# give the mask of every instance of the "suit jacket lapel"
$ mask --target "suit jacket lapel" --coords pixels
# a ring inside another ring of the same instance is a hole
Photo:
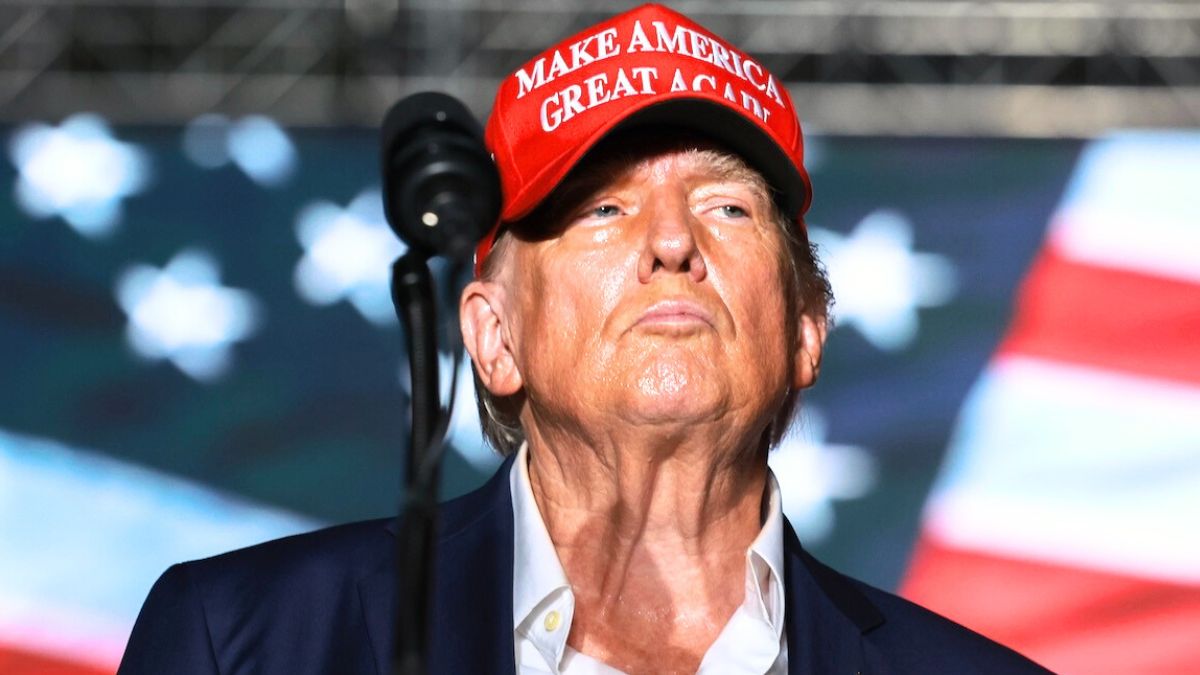
[[[509,473],[514,460],[510,456],[482,490],[455,501],[444,509],[435,565],[433,637],[431,647],[430,673],[470,673],[511,675],[515,672],[513,609],[513,518]]]
[[[444,505],[440,516],[435,563],[429,673],[515,674],[512,610],[513,556],[513,522],[509,475],[513,460],[511,456],[482,489]],[[862,635],[885,621],[881,613],[848,579],[816,560],[803,549],[791,525],[785,525],[787,607],[786,611],[790,674],[813,673],[850,674],[864,671]],[[361,580],[358,588],[379,675],[389,675],[396,588],[393,567],[389,565]]]
[[[386,557],[392,564],[388,564],[358,582],[359,600],[362,606],[367,630],[367,636],[376,667],[377,675],[391,675],[391,656],[394,644],[394,632],[396,593],[396,585],[394,563],[395,555],[394,551]]]
[[[461,673],[511,675],[515,672],[512,609],[513,559],[513,522],[509,475],[513,460],[511,456],[481,489],[442,505],[436,536],[428,671],[432,674]],[[359,591],[368,628],[368,634],[379,675],[390,675],[396,595],[394,568],[390,565],[373,573],[359,582]],[[394,523],[389,529],[397,531]]]
[[[883,622],[884,618],[877,608],[845,577],[824,565],[804,551],[792,527],[788,523],[785,527],[785,542],[787,601],[786,607],[789,673],[796,675],[811,673],[850,674],[864,672],[863,634]]]

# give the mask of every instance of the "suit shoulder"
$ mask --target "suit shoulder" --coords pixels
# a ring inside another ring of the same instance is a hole
[[[174,565],[158,579],[139,615],[121,666],[121,674],[248,672],[290,673],[313,672],[372,672],[373,655],[363,647],[366,616],[359,584],[375,577],[389,578],[395,556],[395,539],[387,529],[387,519],[343,525],[275,540],[212,557]],[[307,639],[297,643],[296,635],[307,635]]]
[[[879,651],[877,655],[891,665],[886,671],[913,672],[936,672],[1016,674],[1042,674],[1050,672],[1018,652],[900,596],[882,590],[860,581],[845,577],[883,613],[884,621],[865,634],[865,641]]]
[[[196,582],[212,593],[216,586],[254,587],[259,593],[296,581],[308,582],[318,577],[328,582],[336,579],[353,580],[388,563],[394,553],[395,539],[388,529],[391,519],[378,519],[335,526],[273,540],[182,565]]]
[[[338,579],[353,580],[389,567],[395,562],[397,523],[396,518],[381,518],[340,525],[278,539],[183,564],[189,576],[211,593],[213,583],[239,585],[265,583],[277,586],[296,580],[306,581],[315,574],[326,584]],[[507,496],[507,472],[502,468],[483,487],[439,505],[439,539],[451,538],[478,521],[486,521]]]

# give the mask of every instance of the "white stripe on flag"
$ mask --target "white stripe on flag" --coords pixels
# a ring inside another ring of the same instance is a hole
[[[143,599],[157,576],[172,563],[201,557],[318,527],[315,521],[223,494],[210,488],[57,443],[0,431],[0,580],[0,642],[103,667],[115,666]]]
[[[1200,193],[1196,184],[1200,173],[1200,133],[1180,131],[1163,132],[1121,132],[1087,145],[1071,183],[1054,218],[1049,243],[1068,258],[1102,266],[1200,282]]]
[[[1200,487],[1200,388],[1169,382],[1132,377],[1012,355],[993,362],[968,399],[948,454],[949,459],[927,506],[925,530],[945,543],[963,548],[1194,584],[1200,582],[1200,538],[1197,534],[1195,503]]]

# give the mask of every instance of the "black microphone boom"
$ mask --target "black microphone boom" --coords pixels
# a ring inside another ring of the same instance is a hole
[[[382,126],[382,165],[384,208],[389,223],[398,236],[409,245],[428,256],[438,254],[458,260],[468,259],[477,243],[498,219],[500,206],[499,176],[484,143],[480,124],[461,102],[441,92],[423,92],[403,98],[388,111]]]

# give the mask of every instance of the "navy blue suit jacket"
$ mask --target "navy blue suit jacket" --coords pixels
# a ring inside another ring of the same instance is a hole
[[[394,521],[380,520],[346,525],[282,539],[207,559],[172,566],[155,584],[139,614],[118,675],[262,674],[349,673],[389,675],[396,543]],[[794,674],[957,673],[1042,673],[1046,671],[1012,651],[905,600],[839,574],[808,555],[788,525],[785,543],[789,672]],[[512,603],[513,557],[513,518],[508,476],[511,460],[481,489],[443,505],[437,541],[429,672],[476,675],[515,673]]]

